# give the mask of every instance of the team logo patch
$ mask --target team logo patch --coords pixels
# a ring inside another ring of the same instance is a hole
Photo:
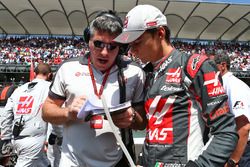
[[[34,97],[32,96],[21,96],[19,100],[19,102],[17,108],[16,114],[29,114],[31,113],[34,100]]]
[[[175,83],[180,84],[181,78],[181,68],[179,67],[180,68],[175,69],[177,68],[170,68],[166,74],[166,82],[169,83]]]
[[[241,101],[236,101],[233,106],[233,109],[244,109],[245,107],[244,108],[244,103]]]
[[[225,92],[223,86],[222,86],[220,81],[219,80],[219,73],[218,71],[215,75],[215,72],[210,72],[205,74],[204,75],[204,86],[208,87],[207,88],[208,96],[211,97],[217,96],[220,95],[225,94]]]
[[[146,140],[149,144],[150,143],[173,144],[173,122],[172,118],[173,110],[173,104],[175,100],[176,96],[170,96],[170,97],[166,99],[162,99],[161,96],[157,96],[153,99],[149,99],[146,103],[147,116],[149,121],[148,122]]]

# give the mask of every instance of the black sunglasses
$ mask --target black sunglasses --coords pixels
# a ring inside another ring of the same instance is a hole
[[[94,40],[96,41],[93,41],[94,46],[97,48],[102,49],[106,47],[108,51],[109,50],[110,51],[116,49],[118,45],[114,43],[106,43],[98,40]]]

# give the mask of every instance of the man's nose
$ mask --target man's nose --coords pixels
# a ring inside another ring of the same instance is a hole
[[[108,51],[107,47],[106,45],[103,49],[102,47],[101,54],[104,55],[108,55],[109,49]]]

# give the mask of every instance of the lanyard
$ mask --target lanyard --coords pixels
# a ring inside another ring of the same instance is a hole
[[[111,66],[105,73],[105,75],[100,88],[99,92],[98,94],[96,83],[94,76],[93,71],[91,67],[90,56],[88,59],[88,66],[92,82],[92,83],[94,90],[95,95],[100,99],[104,89],[104,87],[108,78],[111,68]]]

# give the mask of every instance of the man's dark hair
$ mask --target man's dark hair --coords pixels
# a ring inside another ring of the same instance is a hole
[[[36,75],[40,74],[45,75],[49,75],[47,74],[52,73],[51,67],[47,64],[45,63],[39,63],[35,69],[34,72],[35,70]]]
[[[99,12],[99,13],[96,18],[92,21],[89,28],[90,38],[93,36],[95,30],[98,31],[102,32],[106,32],[111,35],[119,35],[122,31],[123,26],[121,18],[119,17],[115,11],[107,10],[109,11],[103,11]]]
[[[215,54],[214,60],[216,64],[222,64],[220,63],[225,62],[228,70],[230,70],[230,58],[227,53],[220,53],[218,54],[219,53]]]
[[[165,39],[168,45],[169,43],[170,45],[170,34],[171,36],[170,29],[166,26],[162,26],[165,30],[166,34],[165,35]],[[154,28],[146,30],[146,32],[147,32],[153,35],[157,32],[158,28]]]

